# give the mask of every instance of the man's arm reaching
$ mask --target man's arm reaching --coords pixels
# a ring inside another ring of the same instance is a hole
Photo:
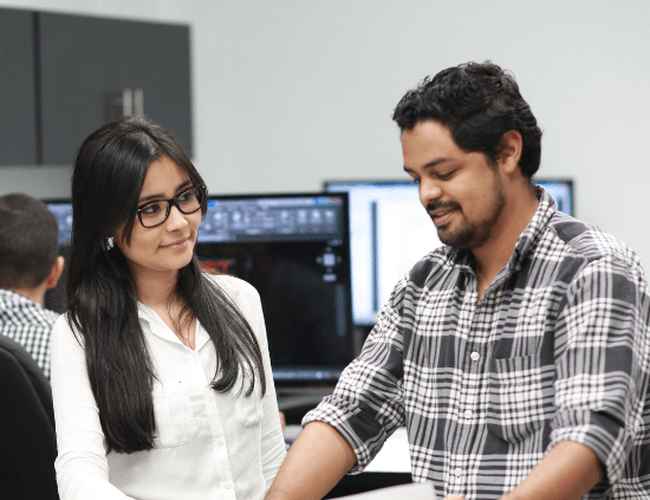
[[[356,463],[356,457],[352,448],[344,438],[330,425],[320,422],[312,422],[306,426],[292,446],[266,496],[266,500],[314,500],[323,498]]]
[[[599,460],[594,452],[586,446],[579,443],[565,441],[557,444],[531,472],[527,478],[501,500],[569,500],[578,499],[591,490],[603,477],[603,471]]]

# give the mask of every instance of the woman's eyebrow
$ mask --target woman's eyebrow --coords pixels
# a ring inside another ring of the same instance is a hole
[[[148,201],[155,200],[166,199],[165,193],[156,193],[158,194],[153,194],[143,197],[139,199],[138,204],[144,203]],[[191,180],[186,180],[175,189],[175,193],[178,193],[182,190],[192,185],[193,184]]]

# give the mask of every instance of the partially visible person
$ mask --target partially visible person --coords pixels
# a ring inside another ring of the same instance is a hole
[[[56,287],[64,266],[64,258],[59,256],[57,243],[58,229],[57,222],[44,203],[28,195],[19,192],[0,196],[0,334],[10,338],[21,344],[37,363],[48,379],[50,374],[50,364],[49,345],[51,330],[58,314],[43,307],[46,290]]]
[[[0,497],[20,500],[59,500],[55,476],[54,463],[56,456],[56,444],[52,400],[50,386],[41,370],[33,359],[21,345],[8,337],[0,336],[0,428]]]
[[[424,256],[394,288],[360,354],[343,372],[333,393],[303,419],[305,428],[292,446],[267,498],[275,500],[309,500],[319,498],[348,471],[362,471],[397,427],[406,426],[413,480],[432,483],[438,495],[475,500],[574,500],[647,500],[650,496],[650,299],[645,273],[635,252],[609,234],[558,211],[551,196],[533,182],[541,157],[541,129],[513,77],[492,63],[469,63],[445,69],[405,94],[392,115],[399,127],[404,171],[417,183],[422,204],[444,245]]]
[[[206,188],[201,176],[174,138],[160,127],[143,119],[129,118],[103,126],[84,139],[75,162],[72,181],[73,225],[67,289],[68,313],[57,320],[52,337],[52,383],[58,450],[55,466],[62,500],[152,500],[261,499],[268,489],[285,454],[260,296],[252,286],[236,277],[202,274],[194,252],[199,226],[207,206]]]

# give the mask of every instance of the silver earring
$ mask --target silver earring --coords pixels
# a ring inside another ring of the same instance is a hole
[[[107,251],[110,251],[114,246],[114,237],[110,236],[111,237],[107,237],[105,241],[105,247]]]

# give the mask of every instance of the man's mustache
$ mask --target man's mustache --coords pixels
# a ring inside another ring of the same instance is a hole
[[[457,203],[453,202],[432,202],[426,205],[426,211],[431,215],[434,211],[441,210],[447,211],[459,209],[461,207]]]

